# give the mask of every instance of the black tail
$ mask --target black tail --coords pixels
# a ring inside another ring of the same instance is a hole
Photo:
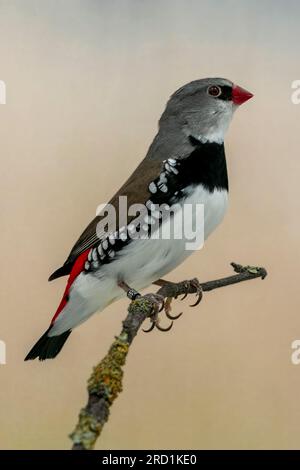
[[[28,354],[25,359],[25,361],[34,359],[39,358],[39,360],[43,360],[52,358],[56,357],[61,350],[63,346],[70,334],[72,330],[69,330],[57,336],[48,336],[51,326],[41,337],[33,347]]]
[[[49,281],[51,281],[60,277],[70,274],[72,267],[72,263],[65,263],[64,265],[51,274],[51,275],[48,280]]]

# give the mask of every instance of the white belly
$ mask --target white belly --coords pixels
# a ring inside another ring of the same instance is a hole
[[[176,233],[183,236],[176,239],[173,237],[166,239],[156,238],[154,233],[152,238],[143,240],[141,239],[133,241],[120,252],[118,259],[104,267],[105,276],[113,277],[118,279],[123,278],[127,284],[138,290],[148,286],[154,281],[168,273],[181,263],[194,251],[202,247],[204,241],[212,232],[223,219],[227,207],[228,195],[227,190],[215,190],[212,194],[202,187],[204,186],[199,186],[189,191],[189,194],[184,201],[185,207],[181,206],[175,211],[174,218],[174,225],[176,228]],[[189,235],[196,232],[200,243],[191,245],[191,239]],[[199,205],[204,205],[204,217],[200,217],[199,210]],[[186,212],[187,205],[189,205],[189,210]],[[162,227],[162,233],[164,233],[164,227]],[[102,278],[102,269],[100,275]]]

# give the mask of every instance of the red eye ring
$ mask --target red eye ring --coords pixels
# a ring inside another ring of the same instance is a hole
[[[219,97],[221,95],[222,91],[220,87],[215,85],[211,85],[213,86],[208,87],[207,91],[209,95],[215,97]]]

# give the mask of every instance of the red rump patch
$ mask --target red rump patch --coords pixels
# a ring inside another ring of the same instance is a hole
[[[71,271],[64,294],[56,312],[55,313],[52,319],[51,324],[52,326],[59,314],[63,309],[67,303],[69,294],[70,288],[77,276],[82,272],[89,253],[90,249],[88,249],[81,254],[79,255],[74,264]]]

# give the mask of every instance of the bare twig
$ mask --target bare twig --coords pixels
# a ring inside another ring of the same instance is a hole
[[[116,337],[107,354],[102,360],[94,369],[88,381],[88,401],[86,405],[80,412],[78,422],[75,429],[70,437],[73,442],[73,450],[84,450],[93,449],[96,441],[109,417],[110,407],[120,392],[122,391],[123,368],[131,344],[139,329],[146,318],[150,316],[153,310],[153,304],[148,297],[141,297],[129,304],[127,316],[123,322],[122,330],[119,336]],[[231,264],[236,274],[223,278],[211,281],[200,283],[203,292],[257,278],[265,278],[267,274],[266,269],[248,266],[242,266],[232,262]],[[185,281],[177,283],[171,283],[163,285],[156,293],[166,298],[176,298],[180,295],[188,293],[193,294],[197,292],[197,288],[194,281]]]

